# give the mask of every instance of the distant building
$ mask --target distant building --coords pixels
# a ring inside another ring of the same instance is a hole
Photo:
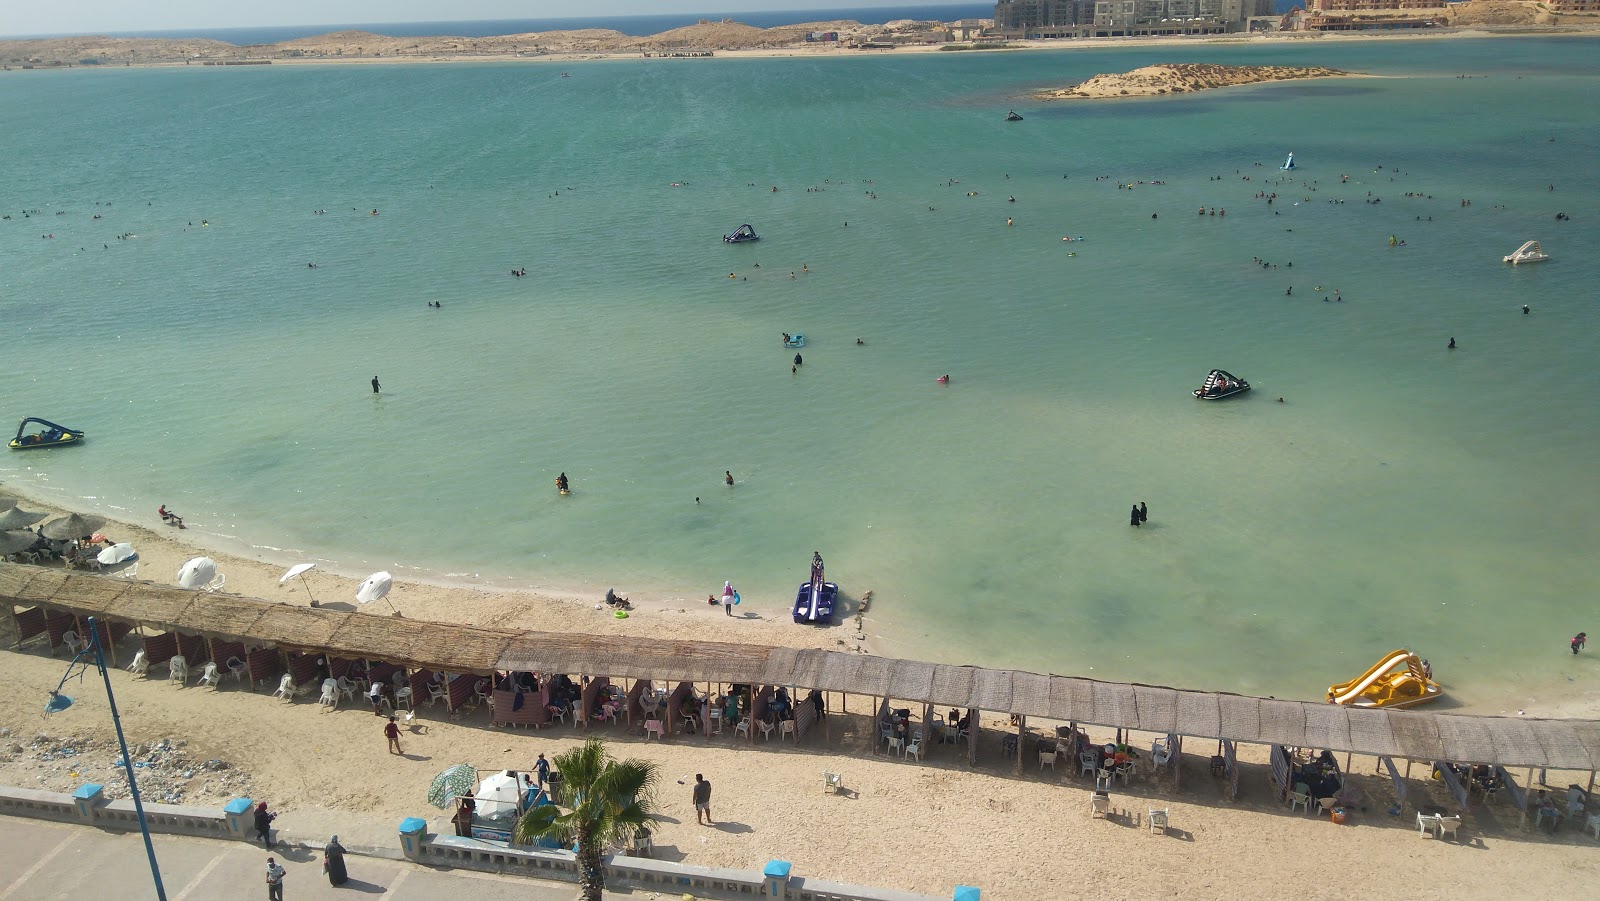
[[[1029,38],[1086,37],[1205,34],[1244,30],[1247,20],[1253,17],[1274,15],[1274,0],[1000,0],[995,7],[996,30]],[[1596,0],[1576,0],[1580,2],[1600,2]]]
[[[1055,29],[1091,23],[1094,15],[1095,0],[998,0],[995,9],[995,28],[1006,31],[1028,33],[1046,29]]]
[[[1600,0],[1551,0],[1548,4],[1552,12],[1559,14],[1600,14]]]
[[[1445,0],[1309,0],[1308,10],[1314,13],[1341,12],[1356,12],[1389,11],[1419,9],[1440,9],[1446,6]]]

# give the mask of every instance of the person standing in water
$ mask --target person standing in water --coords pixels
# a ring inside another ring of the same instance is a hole
[[[1455,349],[1457,345],[1454,337],[1451,337],[1447,345],[1447,349]]]
[[[1139,518],[1140,523],[1146,522],[1148,519],[1148,512],[1145,502],[1141,501],[1138,506]]]
[[[734,478],[731,474],[731,471],[725,471],[725,481],[726,485],[730,486],[734,486],[735,482]]]
[[[1586,632],[1581,632],[1572,638],[1570,645],[1571,651],[1573,655],[1577,655],[1584,647],[1586,643]]]
[[[1139,527],[1141,524],[1140,511],[1138,505],[1133,505],[1131,509],[1130,520],[1130,524],[1135,527]]]
[[[371,380],[372,389],[374,394],[380,393],[380,385],[379,378],[375,375]]]
[[[797,353],[794,357],[793,361],[793,365],[797,367],[800,365],[803,365],[803,358],[801,354]]]

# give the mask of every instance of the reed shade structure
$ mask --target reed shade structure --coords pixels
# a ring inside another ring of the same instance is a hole
[[[46,518],[49,514],[42,512],[28,512],[14,506],[12,506],[0,513],[0,531],[24,529]]]
[[[45,537],[58,540],[70,540],[87,538],[107,523],[106,518],[92,515],[86,516],[74,513],[48,522],[41,527],[41,531]]]
[[[301,651],[374,659],[453,673],[535,670],[650,680],[781,685],[1141,731],[1260,744],[1318,748],[1425,762],[1438,761],[1593,772],[1600,768],[1600,720],[1514,718],[1359,708],[925,662],[811,649],[481,628],[280,604],[226,594],[200,594],[173,587],[30,566],[0,566],[0,603],[26,608],[41,607]]]
[[[12,554],[29,549],[37,542],[38,537],[35,533],[27,531],[0,531],[0,556]]]

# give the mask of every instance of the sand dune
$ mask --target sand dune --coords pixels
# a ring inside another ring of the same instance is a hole
[[[1322,67],[1256,66],[1237,66],[1206,64],[1159,64],[1140,68],[1118,74],[1098,74],[1084,82],[1068,88],[1039,91],[1033,96],[1042,100],[1073,99],[1095,99],[1187,93],[1225,87],[1284,80],[1349,76],[1353,73]]]

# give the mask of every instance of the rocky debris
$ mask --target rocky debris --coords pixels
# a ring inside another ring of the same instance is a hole
[[[1099,74],[1070,88],[1039,91],[1033,96],[1043,100],[1161,95],[1199,91],[1231,86],[1282,80],[1349,76],[1353,73],[1322,67],[1272,66],[1234,66],[1210,64],[1157,64],[1118,74]]]
[[[131,798],[117,741],[75,737],[57,737],[41,732],[25,743],[7,734],[0,743],[0,783],[68,793],[85,783],[103,784],[107,800]],[[250,797],[253,789],[251,777],[221,759],[196,760],[189,753],[183,740],[166,739],[129,748],[142,799],[151,802],[219,807],[234,797]]]

